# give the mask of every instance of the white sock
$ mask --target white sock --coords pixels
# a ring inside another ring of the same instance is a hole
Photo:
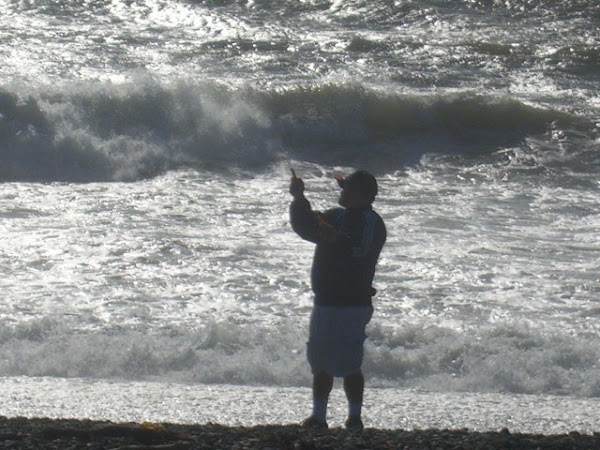
[[[352,417],[356,417],[360,418],[361,417],[362,407],[362,403],[349,403],[349,416]]]
[[[313,398],[313,417],[317,419],[322,422],[326,422],[326,416],[327,412],[328,400],[325,400]]]

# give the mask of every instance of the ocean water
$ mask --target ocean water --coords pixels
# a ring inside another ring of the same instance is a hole
[[[368,329],[364,367],[368,389],[365,410],[368,426],[508,428],[529,431],[599,431],[600,349],[600,4],[587,1],[432,1],[312,0],[284,1],[100,0],[96,1],[0,0],[0,269],[0,356],[1,414],[131,420],[217,421],[232,424],[297,422],[310,412],[310,375],[304,351],[312,299],[308,280],[313,247],[292,233],[288,220],[290,166],[305,180],[308,196],[317,210],[335,206],[339,193],[332,174],[366,167],[378,177],[381,192],[374,206],[386,222],[389,237],[376,274],[375,315]],[[330,406],[333,419],[343,423],[345,401],[338,385]]]

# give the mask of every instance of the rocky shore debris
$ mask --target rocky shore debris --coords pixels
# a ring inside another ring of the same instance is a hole
[[[345,449],[370,449],[469,450],[474,449],[539,450],[583,450],[600,449],[600,433],[584,434],[574,431],[567,434],[551,435],[512,433],[507,429],[496,431],[478,432],[465,429],[444,430],[436,429],[412,430],[384,430],[368,428],[361,433],[349,432],[342,428],[332,428],[328,430],[308,430],[297,425],[266,425],[247,427],[225,426],[211,423],[200,425],[142,423],[116,423],[85,420],[11,418],[0,417],[0,449],[49,450],[71,450],[83,448],[93,450],[127,450],[248,449],[284,449],[288,450]]]

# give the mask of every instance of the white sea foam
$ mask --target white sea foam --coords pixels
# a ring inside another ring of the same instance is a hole
[[[312,246],[297,239],[288,226],[285,169],[254,178],[187,172],[132,184],[48,185],[8,184],[2,201],[5,212],[2,246],[7,274],[0,338],[0,374],[9,375],[145,379],[208,383],[221,382],[278,386],[305,386],[310,383],[304,353],[311,298],[308,277]],[[541,393],[595,397],[600,392],[597,380],[598,343],[597,306],[592,296],[600,290],[594,266],[597,199],[575,190],[538,187],[484,180],[456,182],[419,170],[381,179],[381,196],[376,205],[388,224],[390,238],[379,266],[375,318],[370,326],[364,367],[372,385],[456,391]],[[316,208],[335,203],[335,182],[305,163],[296,169],[304,175]]]
[[[507,149],[543,164],[542,155],[551,165],[553,149],[560,145],[559,163],[577,165],[580,153],[595,152],[595,126],[584,118],[554,110],[531,107],[510,98],[466,94],[441,96],[385,94],[357,85],[326,85],[276,90],[232,89],[215,83],[163,83],[142,77],[137,82],[117,85],[78,83],[42,91],[13,92],[0,90],[1,135],[0,152],[5,162],[0,178],[6,181],[134,181],[158,175],[170,170],[189,168],[262,170],[289,157],[327,165],[342,160],[348,165],[369,167],[379,172],[417,164],[423,155],[432,153],[485,156]],[[533,148],[524,147],[527,137]]]
[[[123,323],[119,329],[101,332],[71,332],[68,327],[48,320],[19,326],[8,335],[3,335],[0,350],[4,356],[0,368],[2,375],[13,375],[72,377],[85,377],[96,379],[162,380],[189,383],[219,383],[224,381],[238,385],[293,386],[310,386],[310,377],[306,366],[304,343],[306,339],[304,318],[288,319],[268,325],[256,325],[256,319],[244,324],[206,323],[193,332],[172,325],[145,332],[131,330],[125,327],[138,328],[141,321],[148,328],[150,320],[138,313],[136,318]],[[481,331],[459,332],[450,329],[416,324],[382,326],[377,318],[370,330],[364,366],[371,387],[399,387],[443,392],[450,391],[538,393],[591,397],[600,395],[597,376],[598,346],[597,337],[577,338],[543,334],[541,330],[532,330],[525,326],[504,325]]]

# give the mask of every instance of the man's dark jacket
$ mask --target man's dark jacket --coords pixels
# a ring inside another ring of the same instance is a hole
[[[326,306],[372,306],[372,297],[375,293],[372,283],[378,258],[386,239],[386,230],[383,220],[370,206],[365,208],[335,208],[322,213],[321,217],[338,232],[339,238],[333,243],[326,242],[318,237],[319,213],[312,211],[310,203],[304,197],[292,201],[290,209],[290,218],[292,227],[297,234],[304,239],[317,244],[315,251],[311,275],[312,288],[315,294],[315,304]]]

